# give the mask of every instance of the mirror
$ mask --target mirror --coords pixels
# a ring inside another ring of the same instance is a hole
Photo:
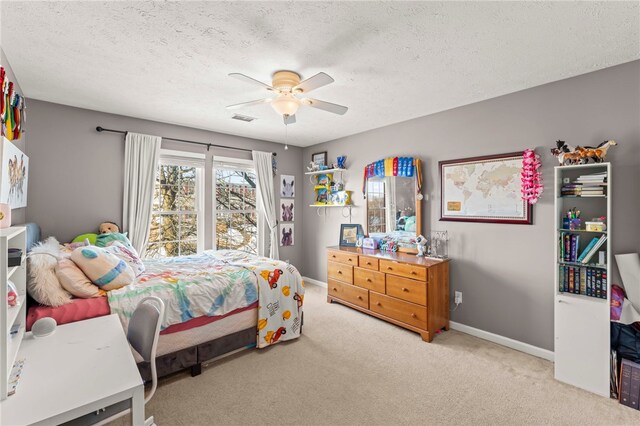
[[[366,203],[367,211],[366,215],[367,233],[371,236],[391,236],[398,241],[401,251],[417,252],[415,248],[415,237],[421,233],[421,201],[418,196],[417,179],[413,177],[391,176],[374,176],[368,178],[366,182]]]

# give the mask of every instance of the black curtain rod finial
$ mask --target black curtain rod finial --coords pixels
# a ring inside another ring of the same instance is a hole
[[[97,126],[96,129],[96,131],[101,132],[105,129],[100,126]]]

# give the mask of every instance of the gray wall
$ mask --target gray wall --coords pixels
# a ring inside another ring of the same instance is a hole
[[[361,191],[363,166],[380,158],[396,155],[417,156],[424,161],[425,194],[430,198],[423,205],[423,230],[448,230],[450,236],[451,276],[451,295],[456,290],[463,291],[463,303],[451,316],[452,320],[553,351],[553,291],[554,257],[553,168],[557,163],[548,150],[558,138],[575,145],[594,145],[606,139],[615,139],[620,145],[611,150],[608,159],[613,163],[613,222],[613,246],[616,253],[640,251],[640,229],[637,218],[640,207],[640,60],[607,69],[340,139],[304,149],[303,163],[307,163],[314,152],[327,151],[330,159],[347,154],[348,178],[346,189],[354,190],[353,222],[364,224],[364,203]],[[440,203],[438,161],[517,151],[535,147],[543,160],[542,172],[546,186],[544,196],[534,207],[534,226],[444,222],[439,221]],[[314,208],[305,207],[304,212],[304,270],[310,278],[326,281],[326,246],[337,244],[340,224],[349,222],[334,209],[325,217],[318,217]],[[312,202],[313,192],[310,184],[305,181],[304,206]]]
[[[99,223],[108,220],[122,224],[124,135],[95,131],[96,126],[175,138],[214,143],[219,145],[277,152],[278,174],[275,179],[275,189],[279,193],[278,177],[282,174],[296,175],[297,183],[302,181],[302,148],[292,147],[285,152],[283,145],[274,143],[121,116],[29,99],[29,139],[28,154],[30,158],[29,199],[27,210],[27,219],[41,224],[43,235],[54,235],[61,241],[69,241],[78,234],[96,231]],[[240,151],[212,148],[207,155],[207,165],[211,164],[214,155],[250,159],[252,154]],[[303,264],[299,241],[295,247],[281,247],[281,259],[290,259],[294,265]],[[207,152],[205,147],[168,141],[163,141],[162,148],[196,152]],[[212,205],[212,171],[208,166],[205,178],[205,205]],[[205,219],[205,248],[212,248],[212,217],[209,213]],[[295,218],[295,228],[302,229],[303,218],[301,214]]]
[[[14,83],[14,88],[21,96],[23,93],[3,50],[0,46],[0,63],[6,70],[9,80]],[[11,214],[12,218],[12,224],[21,224],[25,222],[26,212],[26,208],[20,208],[18,209],[13,209]],[[22,133],[20,139],[12,141],[19,149],[28,154],[26,151],[26,133]],[[30,198],[29,188],[27,190],[28,203]],[[31,186],[30,182],[28,181],[29,187]],[[29,180],[30,178],[30,170],[29,172]],[[24,127],[28,129],[28,126]],[[1,149],[0,151],[0,157],[1,155]]]

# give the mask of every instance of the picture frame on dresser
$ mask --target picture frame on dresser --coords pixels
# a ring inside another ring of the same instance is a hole
[[[356,247],[358,238],[358,235],[363,235],[363,227],[359,224],[341,224],[339,244],[340,246],[351,247]]]

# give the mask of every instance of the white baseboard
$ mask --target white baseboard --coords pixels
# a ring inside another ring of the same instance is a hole
[[[489,341],[538,357],[554,362],[554,352],[503,336],[492,333],[456,322],[450,321],[450,328],[479,338]]]
[[[554,360],[554,352],[503,336],[492,333],[466,325],[452,321],[450,321],[450,328],[494,343],[520,351],[553,362]],[[314,285],[326,288],[328,287],[327,283],[307,277],[302,277],[306,285],[307,284]]]
[[[309,284],[319,286],[325,288],[329,287],[328,286],[327,283],[304,276],[302,277],[305,284]]]

